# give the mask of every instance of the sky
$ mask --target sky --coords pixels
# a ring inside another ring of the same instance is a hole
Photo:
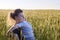
[[[25,9],[59,9],[60,11],[60,0],[0,0],[0,9],[18,9],[16,8]]]

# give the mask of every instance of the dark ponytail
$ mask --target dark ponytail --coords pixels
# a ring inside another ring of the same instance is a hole
[[[11,19],[12,17],[15,21],[15,16],[18,16],[20,12],[21,13],[24,12],[20,9],[16,9],[13,14],[12,12],[10,15]]]
[[[14,13],[10,13],[10,17],[14,19],[15,21],[15,14]]]

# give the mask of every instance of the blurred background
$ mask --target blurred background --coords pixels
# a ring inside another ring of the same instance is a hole
[[[19,8],[23,10],[24,12],[24,16],[25,16],[27,21],[28,21],[32,24],[34,31],[34,35],[35,33],[36,40],[60,40],[60,0],[0,0],[0,40],[14,40],[11,38],[7,38],[6,35],[7,30],[11,27],[12,24],[13,26],[14,22],[11,22],[10,18],[9,20],[9,14],[15,10],[15,9]]]

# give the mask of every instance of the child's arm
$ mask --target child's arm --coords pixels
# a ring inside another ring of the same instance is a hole
[[[7,32],[7,33],[12,31],[12,30],[14,27],[13,26],[9,28]]]
[[[13,32],[13,30],[19,28],[17,26],[14,26],[10,27],[10,28],[7,32],[6,34],[10,34],[8,33]]]
[[[22,27],[23,24],[21,23],[17,24],[16,25],[11,27],[7,32],[8,35],[9,33],[10,32],[11,32],[15,29],[17,29],[21,27]]]

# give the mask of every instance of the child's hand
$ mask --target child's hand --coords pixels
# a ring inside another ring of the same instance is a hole
[[[9,34],[9,33],[8,31],[6,34],[7,38]]]
[[[7,31],[6,36],[9,37],[10,37],[11,33],[10,31]]]

